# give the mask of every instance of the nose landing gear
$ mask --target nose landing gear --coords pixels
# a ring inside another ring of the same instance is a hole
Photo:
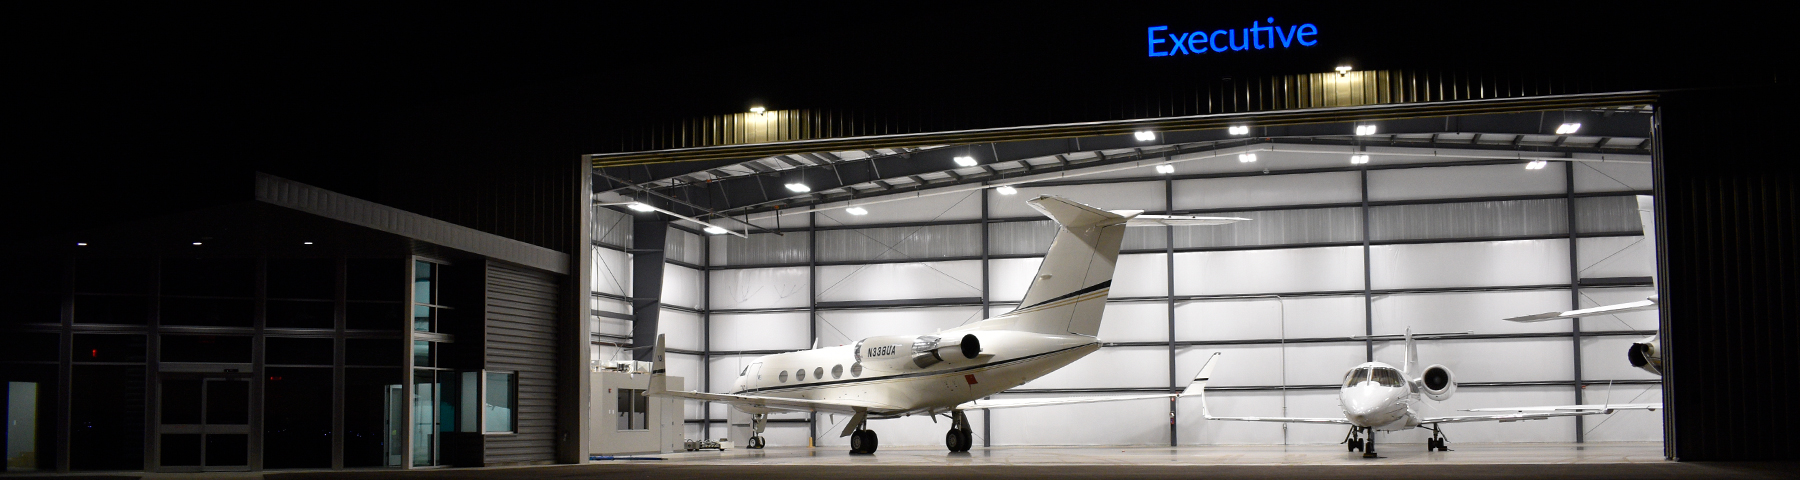
[[[1362,451],[1363,453],[1362,458],[1378,458],[1375,449],[1375,443],[1372,429],[1364,427],[1355,427],[1353,426],[1343,443],[1347,445],[1347,450],[1351,452]],[[1366,431],[1368,434],[1368,439],[1361,438],[1359,434]]]
[[[752,435],[747,442],[746,448],[753,449],[763,449],[766,445],[766,441],[761,435],[766,428],[767,422],[767,414],[752,414]]]
[[[953,410],[951,414],[952,419],[951,428],[946,435],[946,445],[950,452],[968,452],[972,447],[972,431],[964,412],[960,410]]]

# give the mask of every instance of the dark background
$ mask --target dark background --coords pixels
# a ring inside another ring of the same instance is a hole
[[[32,239],[247,197],[250,171],[260,170],[425,214],[463,190],[505,197],[504,185],[563,175],[579,154],[607,151],[620,127],[748,108],[929,108],[947,116],[1037,111],[1021,119],[1087,117],[1196,81],[1246,74],[1322,73],[1343,62],[1361,69],[1422,68],[1548,73],[1584,72],[1636,79],[1660,88],[1768,84],[1792,57],[1778,41],[1773,10],[1708,2],[1654,10],[1649,4],[1479,3],[1470,4],[1294,3],[1248,7],[1197,2],[1130,4],[1096,2],[1068,7],[1050,4],[828,5],[727,9],[701,4],[652,8],[595,4],[571,8],[379,4],[198,5],[5,4],[8,147],[3,185],[11,205],[0,222]],[[1166,24],[1173,31],[1243,28],[1272,15],[1280,25],[1317,24],[1318,47],[1148,58],[1145,27]]]

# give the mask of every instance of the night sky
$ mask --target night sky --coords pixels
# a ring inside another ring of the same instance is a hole
[[[1073,8],[1046,3],[985,7],[962,3],[901,7],[837,6],[717,10],[706,4],[645,8],[602,5],[558,9],[337,4],[178,6],[36,5],[5,3],[8,136],[5,225],[27,237],[84,228],[216,202],[218,186],[258,169],[366,197],[396,182],[448,182],[457,175],[420,175],[420,168],[461,173],[569,161],[579,154],[605,150],[605,132],[627,125],[743,110],[757,102],[770,108],[877,107],[923,103],[997,109],[1069,101],[1093,92],[1130,92],[1179,87],[1185,79],[1327,71],[1344,61],[1361,68],[1434,68],[1536,71],[1589,71],[1648,76],[1672,86],[1766,83],[1793,58],[1774,12],[1703,4],[1682,10],[1646,10],[1651,2],[1611,6],[1486,2],[1458,7],[1360,2],[1241,7],[1204,2],[1133,4],[1098,2]],[[1279,25],[1316,24],[1318,47],[1158,58],[1146,56],[1146,27],[1168,25],[1173,32],[1245,27],[1273,16]]]

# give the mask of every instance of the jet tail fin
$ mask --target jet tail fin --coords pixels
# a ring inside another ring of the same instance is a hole
[[[1199,372],[1186,389],[1182,392],[1181,396],[1195,395],[1199,396],[1201,401],[1202,417],[1207,418],[1211,417],[1207,407],[1206,398],[1204,392],[1205,387],[1218,363],[1217,360],[1223,352],[1215,352],[1208,359]]]

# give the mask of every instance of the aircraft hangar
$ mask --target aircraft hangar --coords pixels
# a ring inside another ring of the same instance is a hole
[[[1125,234],[1098,338],[1105,347],[1073,364],[991,398],[1042,398],[1175,392],[1185,387],[1211,353],[1223,353],[1207,402],[1214,416],[1341,417],[1338,392],[1348,368],[1370,360],[1400,365],[1403,343],[1384,334],[1451,334],[1418,341],[1420,362],[1448,366],[1460,391],[1427,407],[1444,416],[1483,407],[1661,402],[1661,378],[1627,361],[1631,344],[1657,334],[1656,311],[1536,323],[1506,322],[1504,318],[1628,302],[1654,296],[1654,243],[1645,239],[1636,197],[1653,195],[1651,134],[1653,105],[1599,96],[1589,105],[1535,111],[1262,125],[1255,114],[1185,118],[1213,129],[1129,121],[1077,126],[1091,133],[1044,138],[869,148],[788,146],[789,153],[719,161],[650,179],[631,168],[606,168],[609,155],[594,155],[593,268],[595,363],[632,358],[621,346],[648,341],[646,321],[668,340],[668,373],[715,392],[728,392],[763,354],[858,343],[871,336],[930,334],[1006,313],[1018,307],[1058,227],[1025,203],[1038,195],[1056,195],[1110,210],[1249,218],[1238,224],[1131,229]],[[977,446],[1126,445],[1326,445],[1344,441],[1344,426],[1208,421],[1195,397],[970,412]],[[1661,442],[1662,412],[1637,410],[1605,415],[1444,427],[1458,443]],[[843,414],[775,413],[765,434],[768,447],[846,447]],[[684,437],[745,440],[745,416],[723,403],[690,401],[684,409]],[[948,425],[919,417],[869,421],[884,446],[940,446]],[[804,112],[767,111],[725,116],[720,124],[750,132],[796,129]],[[1330,89],[1359,90],[1390,72],[1302,77]],[[1381,433],[1390,449],[1422,449],[1429,431]]]

